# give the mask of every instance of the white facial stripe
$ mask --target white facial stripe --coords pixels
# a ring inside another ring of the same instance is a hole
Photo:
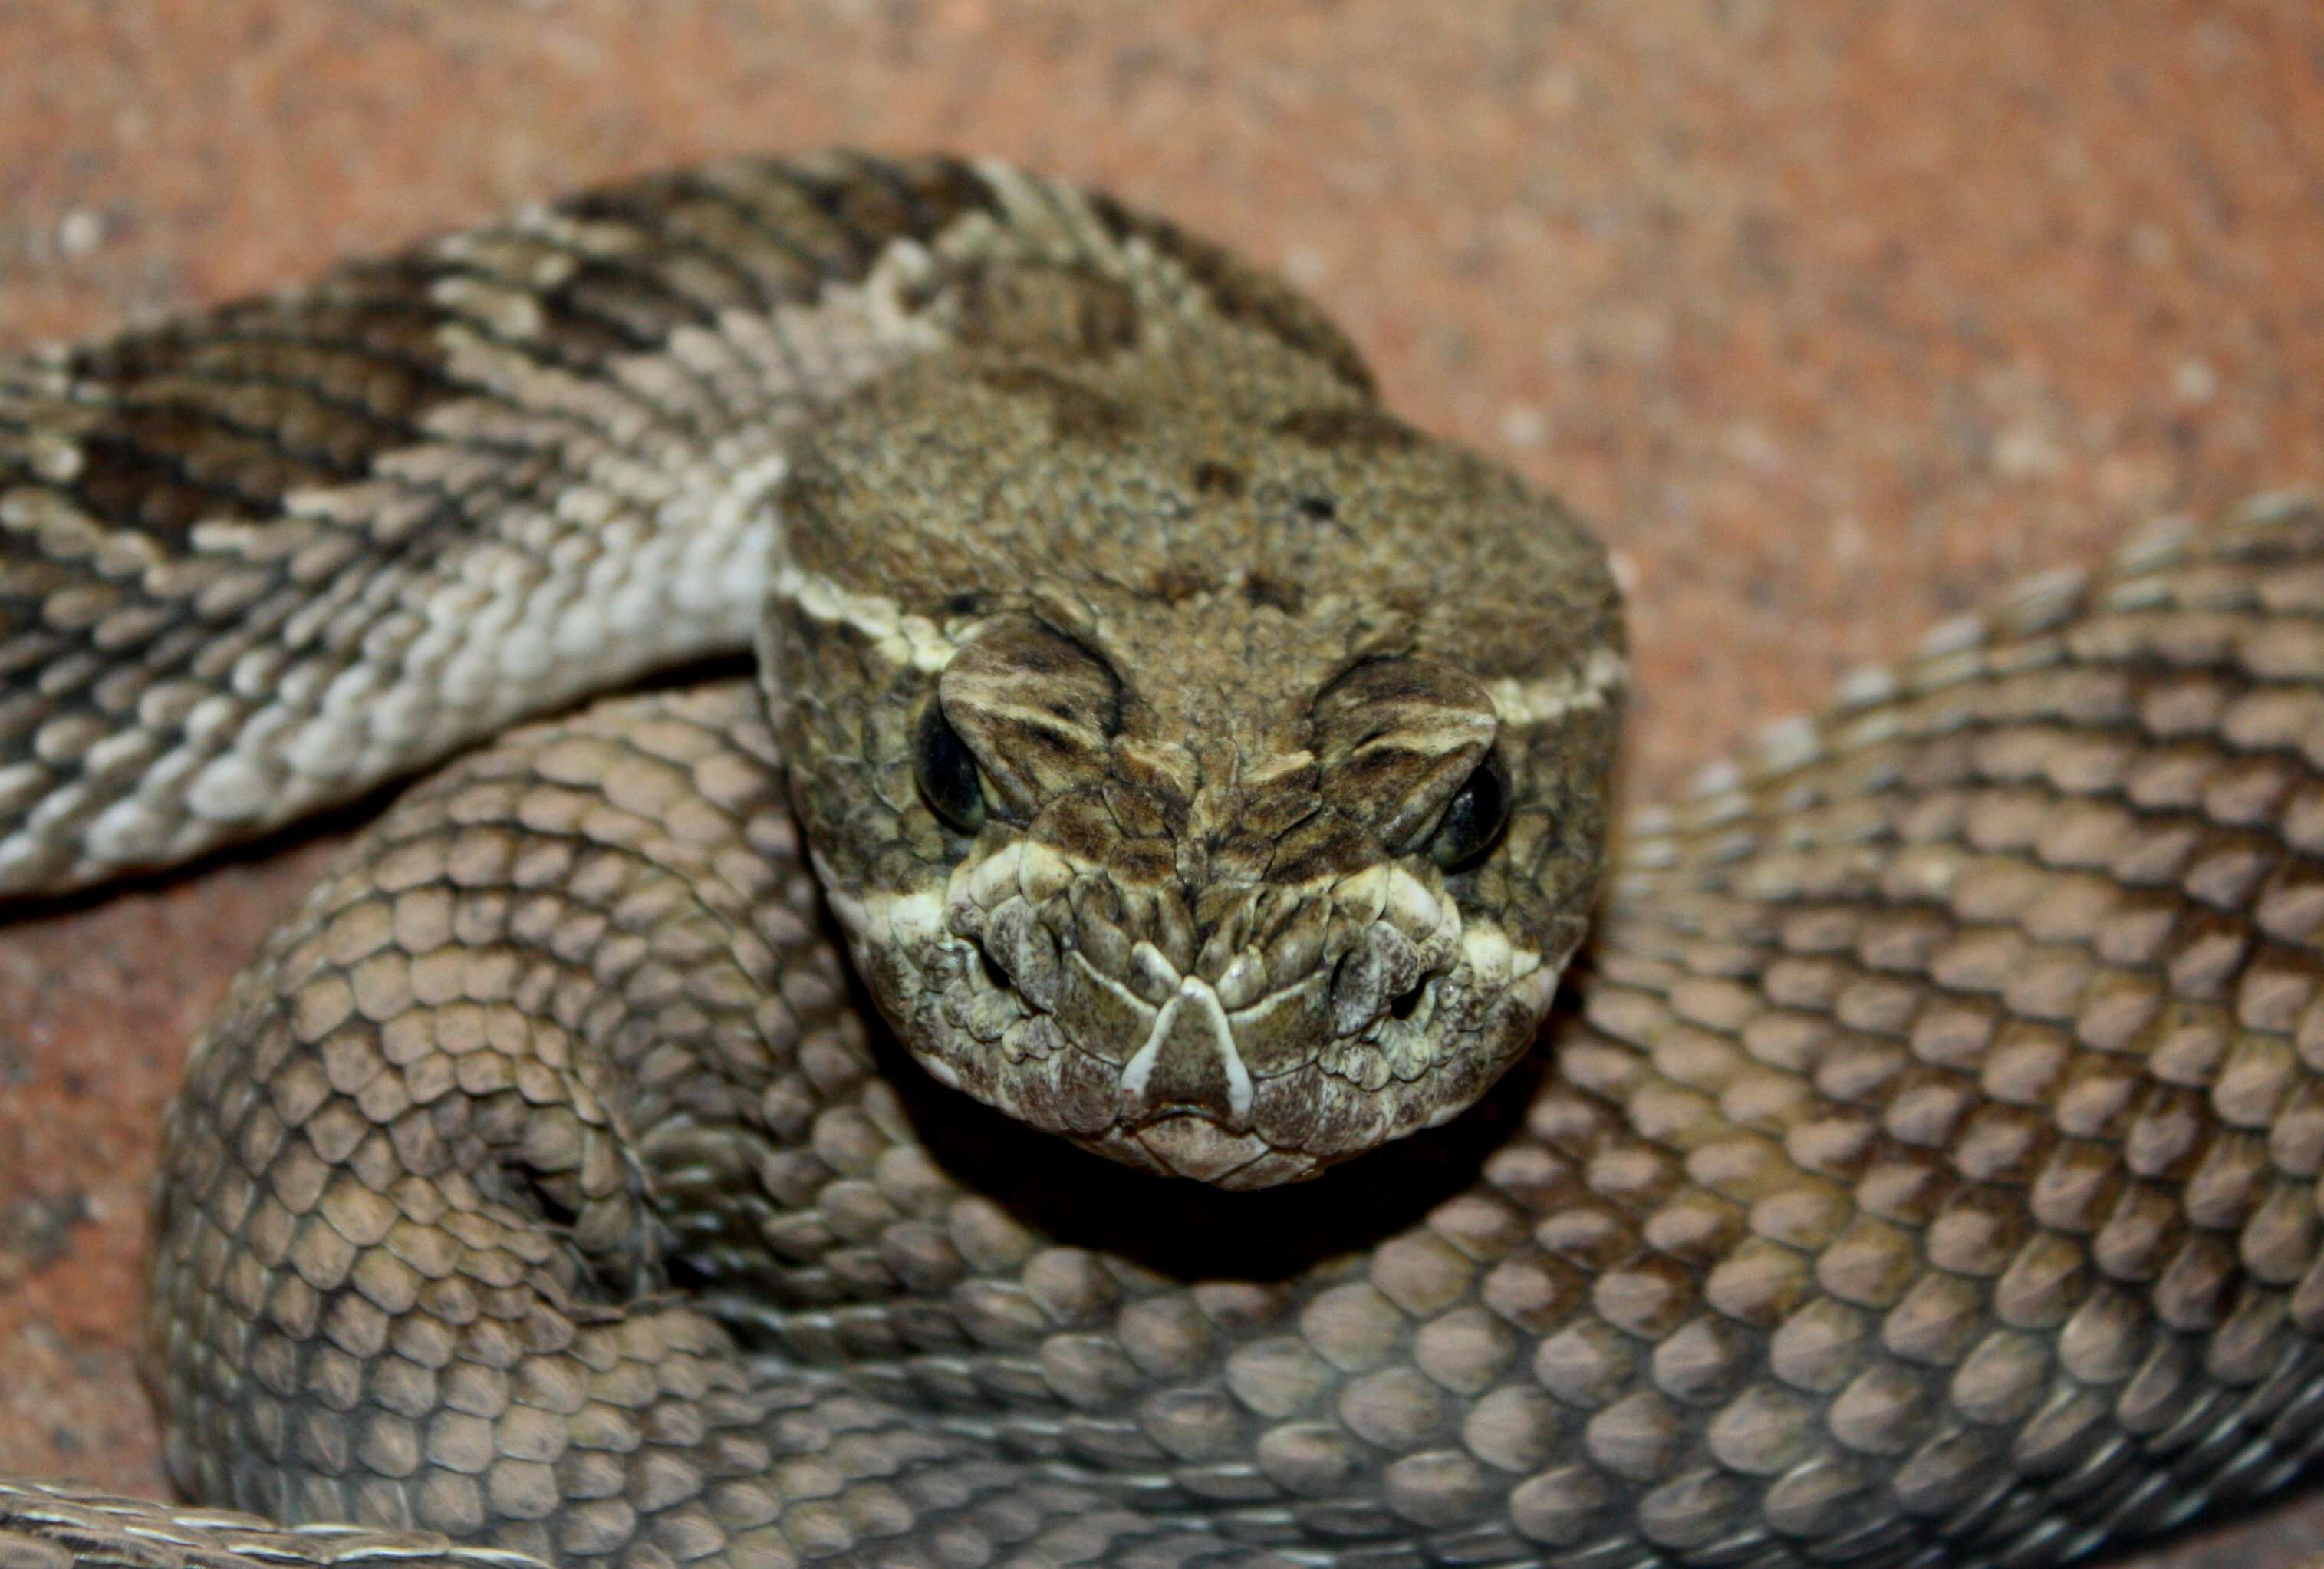
[[[826,900],[845,931],[860,943],[877,946],[896,945],[912,948],[936,941],[954,942],[945,926],[945,898],[940,892],[925,890],[908,893],[877,891],[856,896],[843,892],[831,867],[819,852],[810,851],[810,862],[826,891]]]
[[[1497,924],[1482,918],[1471,920],[1461,935],[1461,955],[1469,968],[1476,986],[1486,989],[1499,988],[1529,976],[1543,966],[1542,955],[1536,950],[1515,947]]]
[[[1571,713],[1600,706],[1628,682],[1628,665],[1623,656],[1609,648],[1594,648],[1582,661],[1543,677],[1522,680],[1504,678],[1490,684],[1489,690],[1502,725],[1528,725],[1554,721]]]
[[[1253,1099],[1252,1080],[1237,1048],[1223,1009],[1213,988],[1197,976],[1188,975],[1181,978],[1177,992],[1159,1011],[1145,1042],[1124,1067],[1119,1083],[1126,1099],[1142,1100],[1161,1051],[1183,1009],[1191,1007],[1204,1012],[1210,1039],[1215,1048],[1228,1082],[1230,1111],[1237,1119],[1248,1116]]]
[[[930,673],[941,671],[958,648],[929,618],[904,613],[897,601],[889,595],[862,593],[839,584],[827,576],[785,564],[777,570],[770,589],[771,595],[793,605],[799,614],[826,624],[844,625],[865,637],[882,656],[899,665],[908,665]]]

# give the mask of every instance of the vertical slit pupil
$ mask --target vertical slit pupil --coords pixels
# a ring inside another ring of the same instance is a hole
[[[914,757],[916,779],[925,799],[938,817],[961,833],[974,833],[985,817],[985,805],[978,767],[973,752],[945,716],[940,701],[932,697],[923,711],[915,734]]]
[[[1510,804],[1510,781],[1507,768],[1497,751],[1489,751],[1480,763],[1457,792],[1446,810],[1430,846],[1431,858],[1447,871],[1464,870],[1493,844],[1507,824]]]

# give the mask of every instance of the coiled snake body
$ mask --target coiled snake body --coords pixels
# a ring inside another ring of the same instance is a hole
[[[2324,1154],[2324,515],[2289,499],[2135,541],[2104,573],[2033,583],[1632,831],[1581,973],[1542,1025],[1599,889],[1624,660],[1615,597],[1597,548],[1555,504],[1379,411],[1354,353],[1298,296],[1151,217],[1000,167],[835,157],[714,166],[613,187],[263,301],[0,368],[0,883],[39,893],[187,858],[658,669],[756,646],[756,661],[502,734],[393,806],[243,978],[195,1057],[165,1134],[150,1325],[171,1472],[198,1509],[0,1478],[0,1556],[12,1565],[516,1561],[674,1564],[2050,1563],[2284,1482],[2321,1443]]]

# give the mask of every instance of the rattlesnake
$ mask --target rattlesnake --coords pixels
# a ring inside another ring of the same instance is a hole
[[[2319,1443],[2324,1029],[2324,513],[2290,497],[2137,540],[2104,573],[2036,581],[1631,830],[1578,973],[1552,1008],[1600,891],[1625,666],[1618,601],[1600,548],[1559,504],[1382,411],[1359,356],[1311,304],[1207,244],[1104,198],[993,165],[839,156],[720,164],[627,182],[333,275],[313,289],[0,366],[0,885],[41,894],[188,859],[492,738],[392,806],[265,949],[196,1052],[164,1135],[150,1324],[171,1471],[197,1509],[0,1478],[0,1551],[11,1564],[580,1563],[2047,1563],[2284,1482]],[[609,688],[743,651],[682,678],[507,732]]]

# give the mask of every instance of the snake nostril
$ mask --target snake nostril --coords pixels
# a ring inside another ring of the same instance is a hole
[[[1012,989],[1013,983],[1009,973],[996,959],[982,941],[973,939],[972,943],[984,980],[993,989],[1005,991]]]

